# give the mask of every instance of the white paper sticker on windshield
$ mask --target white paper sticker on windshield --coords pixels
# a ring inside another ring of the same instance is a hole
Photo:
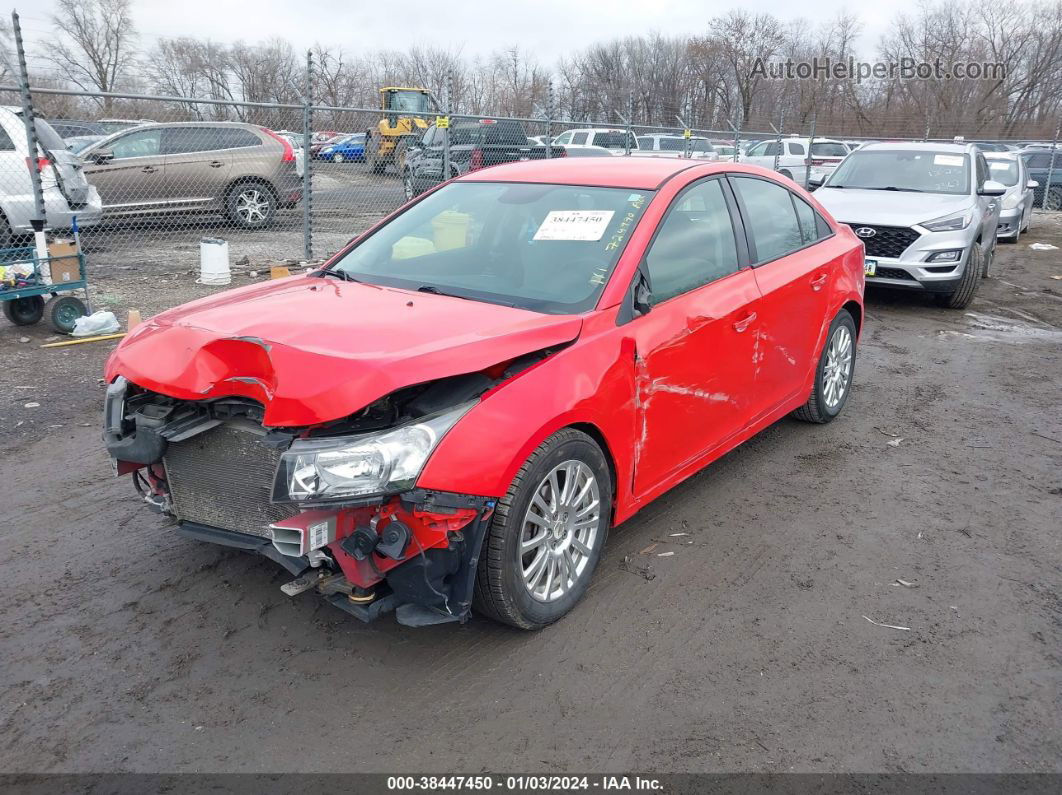
[[[550,211],[536,232],[533,239],[537,241],[547,240],[562,241],[599,241],[605,232],[614,214],[612,210],[604,211],[560,210],[562,211]]]
[[[939,154],[934,156],[934,165],[954,167],[962,167],[964,164],[964,159],[962,155],[955,155]]]

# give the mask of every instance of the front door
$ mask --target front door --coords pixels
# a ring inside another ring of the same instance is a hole
[[[635,494],[644,494],[686,465],[730,438],[747,425],[753,385],[755,339],[759,324],[757,313],[759,294],[752,272],[740,254],[731,216],[734,205],[724,178],[714,177],[694,183],[675,199],[645,257],[652,288],[652,310],[630,322],[636,349],[636,399],[639,422],[635,446]]]
[[[154,206],[165,200],[165,176],[164,159],[160,152],[161,128],[151,128],[140,130],[134,129],[101,146],[95,146],[83,155],[86,162],[84,172],[89,182],[96,187],[100,195],[105,211],[119,211]],[[93,162],[94,153],[109,151],[111,156],[101,162]]]

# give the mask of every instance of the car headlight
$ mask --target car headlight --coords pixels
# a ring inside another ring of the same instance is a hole
[[[919,224],[931,232],[956,231],[964,229],[969,225],[972,219],[972,214],[969,210],[964,212],[942,217]]]
[[[441,439],[475,403],[471,402],[441,414],[388,430],[355,436],[296,440],[281,457],[273,487],[272,502],[324,502],[398,493],[412,487],[429,457]]]
[[[1016,193],[1011,193],[1004,197],[1002,204],[1002,209],[1008,210],[1014,209],[1019,204],[1019,195]]]

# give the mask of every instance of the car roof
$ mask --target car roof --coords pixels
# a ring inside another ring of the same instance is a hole
[[[546,184],[550,183],[653,190],[677,174],[690,168],[706,165],[704,161],[693,161],[682,158],[632,158],[620,157],[598,158],[561,158],[523,161],[500,165],[468,173],[457,181],[476,182],[522,182]]]
[[[871,143],[862,147],[860,151],[924,151],[954,153],[972,153],[975,149],[975,144],[965,144],[905,141],[891,142],[883,142]]]
[[[1018,161],[1019,157],[1017,152],[984,152],[983,154],[986,159],[993,160]]]

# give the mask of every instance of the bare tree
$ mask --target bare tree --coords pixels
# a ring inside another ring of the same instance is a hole
[[[67,79],[84,90],[111,92],[119,88],[128,68],[134,63],[136,34],[130,11],[130,0],[58,0],[57,13],[51,18],[59,34],[57,41],[44,50],[42,58],[54,64]],[[113,104],[110,98],[102,98],[104,112],[110,113]]]

